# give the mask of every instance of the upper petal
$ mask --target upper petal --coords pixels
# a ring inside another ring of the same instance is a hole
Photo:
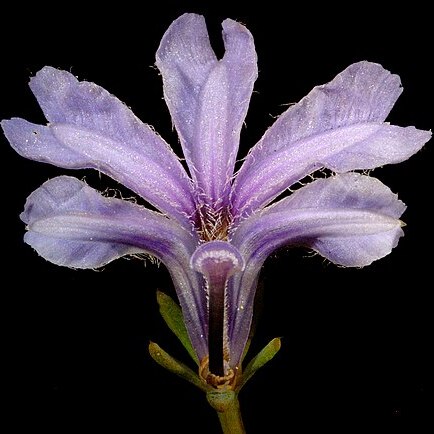
[[[255,215],[245,219],[234,232],[231,242],[241,252],[246,264],[244,271],[234,276],[230,284],[228,307],[231,356],[235,365],[240,359],[249,334],[258,275],[265,260],[274,250],[286,245],[304,245],[316,251],[334,263],[349,266],[365,266],[389,253],[403,234],[399,218],[405,209],[405,205],[383,184],[377,179],[354,173],[346,173],[329,178],[315,181],[297,191],[287,198]]]
[[[352,65],[334,78],[330,83],[316,87],[303,99],[283,113],[248,155],[236,180],[233,198],[235,213],[246,214],[264,206],[292,184],[317,169],[324,167],[340,172],[358,169],[369,169],[389,163],[395,163],[405,160],[420,149],[431,137],[431,132],[418,130],[413,127],[403,128],[383,123],[402,90],[399,77],[390,73],[380,65],[364,61]]]
[[[162,74],[164,87],[164,96],[180,138],[190,171],[204,202],[216,209],[227,204],[228,195],[239,143],[240,132],[246,114],[257,73],[257,60],[252,36],[244,26],[232,20],[228,19],[223,22],[223,36],[226,50],[222,59],[218,61],[210,45],[204,17],[193,14],[185,14],[173,22],[163,37],[156,55],[156,64]]]
[[[103,196],[83,182],[71,177],[63,176],[49,180],[28,197],[21,219],[28,225],[25,240],[42,256],[54,264],[77,268],[96,268],[126,254],[148,253],[160,259],[167,267],[172,277],[186,320],[186,324],[199,357],[203,357],[206,353],[205,325],[206,299],[196,272],[190,269],[190,257],[197,244],[196,237],[176,223],[162,215],[130,202]]]
[[[47,118],[52,123],[48,126],[34,125],[24,120],[15,118],[1,123],[6,136],[15,150],[27,158],[50,163],[64,168],[95,168],[114,178],[147,200],[160,210],[174,217],[185,220],[187,215],[193,214],[195,210],[189,178],[176,156],[167,144],[149,126],[144,124],[119,100],[97,85],[87,82],[79,82],[72,74],[49,67],[45,67],[31,79],[30,85]]]

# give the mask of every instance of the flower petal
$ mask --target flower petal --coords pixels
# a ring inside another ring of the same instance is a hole
[[[206,307],[206,298],[200,286],[197,274],[191,270],[189,260],[197,244],[197,239],[189,232],[173,221],[162,215],[130,202],[114,198],[105,197],[76,178],[61,176],[48,181],[28,197],[21,219],[27,224],[28,231],[25,236],[25,241],[29,244],[44,258],[58,265],[76,268],[97,268],[115,259],[127,254],[148,253],[160,259],[170,271],[185,318],[190,337],[199,357],[204,357],[207,351],[205,335]]]
[[[258,283],[259,273],[265,259],[261,260],[251,260],[247,259],[244,271],[235,275],[228,281],[227,292],[227,328],[229,352],[229,364],[233,370],[240,366],[247,341],[249,337],[253,315],[254,301]]]
[[[383,184],[379,180],[355,173],[346,173],[326,179],[317,180],[300,189],[285,199],[242,222],[233,235],[231,243],[238,248],[246,261],[244,273],[234,276],[231,289],[232,297],[229,301],[230,318],[229,327],[229,337],[231,344],[231,356],[236,361],[241,358],[244,344],[248,338],[258,274],[265,260],[275,249],[289,244],[306,246],[316,251],[334,263],[346,266],[361,267],[389,254],[403,234],[399,218],[405,209],[405,205]]]
[[[185,14],[173,22],[163,37],[156,55],[156,64],[162,74],[165,98],[180,139],[193,178],[203,196],[203,201],[215,209],[226,206],[238,148],[241,128],[247,111],[257,73],[257,59],[251,34],[244,26],[232,20],[228,19],[223,22],[223,34],[226,51],[222,59],[218,61],[210,45],[204,17],[193,14]]]
[[[238,214],[248,214],[266,205],[280,193],[305,176],[322,167],[341,172],[358,169],[370,169],[386,164],[404,161],[420,149],[431,137],[431,132],[418,130],[413,127],[403,128],[383,123],[402,90],[399,77],[390,73],[379,65],[364,61],[352,65],[334,78],[330,83],[316,87],[297,104],[290,107],[273,125],[249,154],[238,175],[234,189],[234,212]]]
[[[389,188],[374,178],[351,172],[315,181],[300,189],[288,197],[243,222],[233,235],[234,246],[242,245],[245,251],[255,252],[255,256],[269,255],[273,250],[287,243],[295,243],[311,247],[333,262],[346,266],[364,266],[390,253],[402,234],[400,218],[406,207]],[[321,248],[324,242],[329,245],[336,244],[336,249],[342,250],[338,257],[335,256],[336,250],[331,251]],[[367,237],[372,244],[365,249],[360,248],[359,244]]]
[[[147,200],[161,211],[185,221],[187,215],[193,214],[195,210],[189,178],[176,156],[163,139],[156,134],[149,126],[144,124],[119,100],[97,85],[87,82],[79,82],[72,74],[49,67],[45,67],[31,79],[30,85],[47,118],[52,123],[48,126],[34,125],[22,119],[5,120],[2,124],[5,134],[14,149],[22,156],[66,168],[94,168],[103,172],[120,182]]]

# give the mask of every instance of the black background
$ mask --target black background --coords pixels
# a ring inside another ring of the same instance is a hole
[[[434,363],[431,353],[433,324],[431,297],[432,277],[432,143],[404,164],[377,169],[374,173],[407,203],[405,236],[391,255],[364,269],[341,269],[297,249],[279,253],[268,260],[263,271],[265,291],[254,349],[258,349],[275,336],[283,336],[283,348],[276,358],[252,379],[239,396],[248,433],[281,432],[305,433],[328,429],[337,432],[433,432],[432,386],[429,379]],[[18,217],[26,197],[44,181],[67,171],[23,159],[1,137],[3,242],[2,299],[6,395],[13,423],[11,432],[42,430],[47,433],[112,431],[125,433],[164,432],[219,433],[218,421],[201,393],[153,363],[146,350],[150,338],[179,357],[188,360],[159,317],[155,294],[157,288],[173,293],[167,270],[135,260],[117,260],[100,272],[63,269],[47,263],[21,241],[24,228]],[[68,9],[41,5],[14,10],[3,8],[0,118],[21,117],[40,123],[45,121],[27,85],[28,78],[46,64],[69,70],[80,78],[98,83],[129,105],[142,120],[152,125],[179,151],[178,142],[162,97],[161,78],[152,66],[159,41],[171,21],[185,11],[205,13],[213,45],[220,55],[223,51],[219,24],[227,16],[245,23],[253,34],[259,58],[260,73],[242,136],[241,154],[251,147],[287,104],[303,97],[314,85],[325,83],[352,62],[365,59],[378,62],[401,77],[405,90],[388,120],[400,126],[414,125],[422,129],[432,129],[433,114],[431,25],[428,12],[412,2],[400,10],[379,11],[377,4],[355,4],[344,9],[306,5],[302,10],[286,3],[285,9],[267,1],[256,7],[198,6],[188,1],[143,5],[143,10],[123,3],[93,11],[85,4],[68,5]],[[95,188],[118,187],[112,180],[87,171],[77,171]]]

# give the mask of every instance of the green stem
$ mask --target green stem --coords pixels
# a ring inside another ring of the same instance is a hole
[[[225,391],[214,390],[207,393],[207,399],[210,404],[217,412],[223,432],[225,434],[245,434],[245,430],[243,425],[237,393],[231,390]]]
[[[231,406],[224,412],[218,412],[218,416],[221,424],[222,429],[224,434],[244,434],[245,431],[241,415],[239,403],[236,397]]]

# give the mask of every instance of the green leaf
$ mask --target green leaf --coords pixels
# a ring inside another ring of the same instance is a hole
[[[162,316],[171,331],[175,334],[194,361],[199,367],[199,361],[190,341],[184,322],[181,309],[175,301],[171,297],[160,291],[157,291],[157,301],[159,305],[159,309]]]
[[[169,371],[173,373],[186,380],[205,392],[209,389],[205,383],[201,381],[198,374],[185,365],[174,358],[166,352],[157,344],[153,342],[150,342],[149,347],[149,352],[152,358],[160,365]]]
[[[272,359],[277,353],[281,347],[281,342],[280,338],[274,338],[251,360],[242,374],[242,378],[239,385],[238,384],[237,390],[240,390],[246,383],[255,373],[259,369]]]

